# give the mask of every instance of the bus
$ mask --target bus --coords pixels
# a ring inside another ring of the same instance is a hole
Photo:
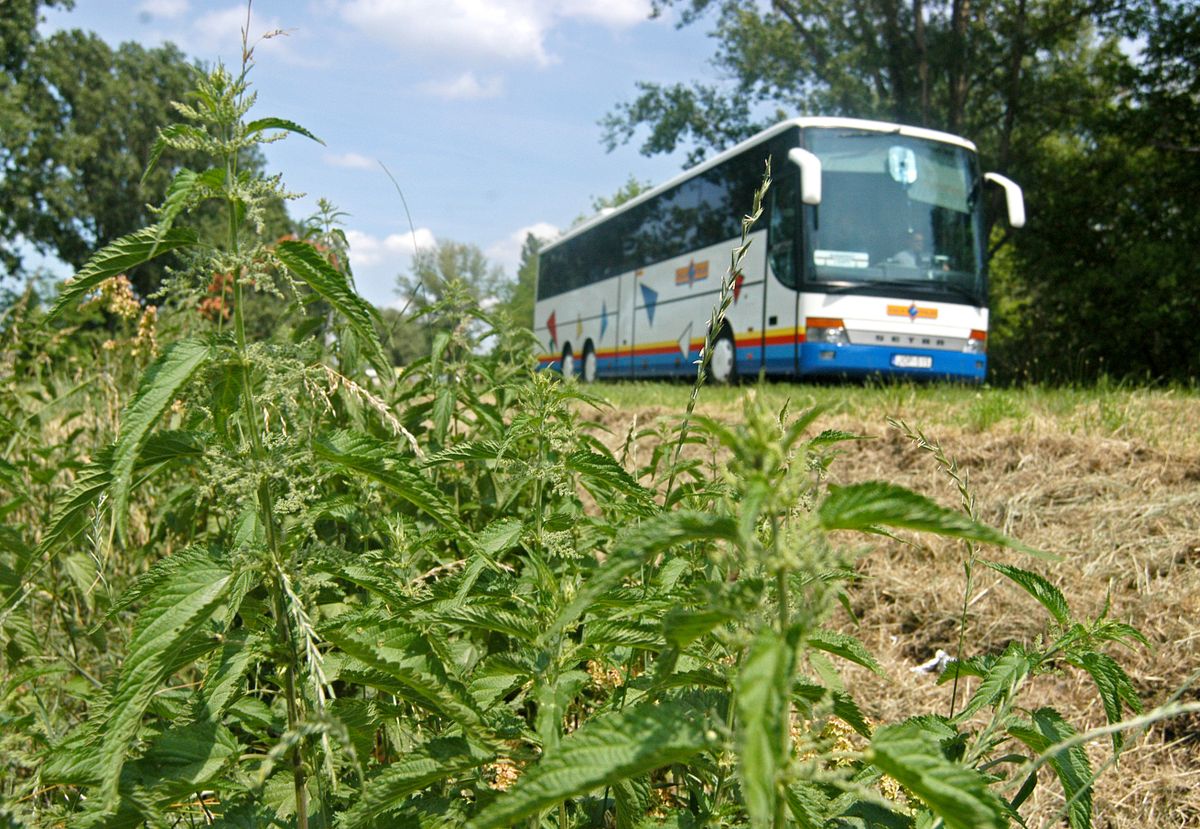
[[[709,376],[719,383],[761,374],[788,377],[888,375],[934,377],[981,383],[986,376],[988,319],[984,187],[991,183],[1004,189],[1009,223],[1018,228],[1025,222],[1021,187],[1001,174],[979,174],[975,145],[963,138],[934,130],[858,119],[803,117],[782,122],[563,235],[540,251],[534,331],[542,345],[539,365],[590,382],[600,378],[638,378],[692,375],[741,227],[769,158],[773,175],[761,218],[750,234],[751,246],[733,283],[733,299],[712,351]]]

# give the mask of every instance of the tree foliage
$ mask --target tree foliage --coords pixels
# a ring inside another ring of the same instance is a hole
[[[156,220],[147,205],[166,189],[181,167],[196,165],[195,153],[185,149],[168,150],[143,178],[157,138],[157,126],[173,119],[172,101],[183,101],[196,82],[197,67],[171,43],[151,49],[131,42],[113,48],[95,34],[78,30],[59,31],[43,38],[35,28],[40,4],[23,0],[5,4],[0,73],[0,260],[8,276],[22,274],[22,242],[79,270],[102,245],[135,231]],[[134,286],[143,296],[159,288],[162,266],[143,268],[134,279]],[[268,227],[278,235],[291,228],[280,199],[267,207]],[[201,222],[201,232],[221,233],[216,212],[210,210]],[[252,147],[242,165],[261,169],[262,155]]]

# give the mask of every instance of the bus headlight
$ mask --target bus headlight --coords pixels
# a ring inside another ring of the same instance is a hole
[[[987,350],[987,336],[986,331],[980,330],[971,330],[969,337],[964,348],[964,353],[971,354],[985,354]]]
[[[806,333],[805,337],[807,342],[834,345],[843,345],[849,342],[845,327],[842,319],[834,318],[825,318],[807,317],[806,322]]]

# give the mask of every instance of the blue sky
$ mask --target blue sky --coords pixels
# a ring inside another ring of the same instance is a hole
[[[513,275],[526,230],[549,237],[588,210],[594,197],[610,195],[632,175],[658,184],[678,173],[684,156],[643,158],[634,144],[606,153],[597,121],[619,102],[633,98],[638,79],[666,83],[711,77],[712,44],[701,25],[676,30],[672,19],[649,20],[650,0],[258,0],[252,5],[251,37],[282,29],[288,34],[260,42],[251,79],[260,98],[254,117],[275,116],[299,122],[324,140],[325,147],[296,136],[266,147],[269,169],[283,173],[286,187],[306,194],[290,206],[293,217],[309,216],[322,196],[350,215],[344,220],[359,290],[379,306],[395,302],[395,277],[408,269],[414,241],[399,197],[378,163],[385,163],[404,191],[420,246],[447,239],[475,244]],[[113,44],[133,39],[150,47],[169,40],[200,61],[238,64],[245,3],[191,0],[77,0],[71,12],[49,12],[44,29],[80,28],[94,31]]]

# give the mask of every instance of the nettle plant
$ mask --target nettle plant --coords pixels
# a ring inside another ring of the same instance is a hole
[[[857,436],[812,428],[820,413],[766,412],[751,394],[735,426],[686,413],[678,429],[628,437],[659,442],[647,466],[629,471],[579,413],[603,403],[533,366],[530,334],[451,297],[428,313],[434,350],[395,381],[373,332],[373,310],[355,294],[337,230],[323,226],[324,241],[263,242],[254,224],[266,199],[284,195],[278,180],[247,176],[237,159],[255,144],[306,129],[277,118],[247,120],[249,49],[239,75],[218,67],[202,80],[182,124],[163,129],[159,146],[205,151],[213,166],[176,175],[154,226],[109,244],[63,289],[53,314],[85,298],[103,281],[171,249],[186,260],[172,291],[202,293],[218,273],[231,281],[229,321],[219,313],[205,332],[163,344],[122,417],[118,436],[61,496],[30,569],[89,544],[103,561],[136,553],[154,563],[117,598],[104,624],[123,653],[119,666],[76,694],[79,720],[47,729],[40,767],[8,788],[17,819],[36,826],[509,826],[1000,827],[1015,821],[1046,762],[1062,781],[1072,827],[1090,825],[1093,772],[1081,747],[1053,748],[1076,732],[1054,710],[1023,710],[1020,691],[1040,673],[1072,665],[1093,675],[1110,722],[1139,705],[1129,680],[1101,647],[1139,635],[1110,621],[1078,622],[1060,592],[1041,575],[969,554],[1038,599],[1051,616],[1045,640],[953,663],[953,677],[979,677],[962,711],[879,726],[841,676],[845,663],[882,671],[868,649],[837,622],[857,579],[841,533],[931,532],[1026,553],[1031,551],[973,517],[886,482],[831,487],[825,477],[836,446]],[[335,347],[302,324],[291,342],[247,340],[243,309],[248,291],[275,287],[320,305],[337,321]],[[183,225],[191,210],[212,199],[225,209],[227,234],[211,246]],[[152,533],[133,526],[128,516],[154,492],[174,518]],[[719,323],[767,185],[763,182],[713,318]]]

